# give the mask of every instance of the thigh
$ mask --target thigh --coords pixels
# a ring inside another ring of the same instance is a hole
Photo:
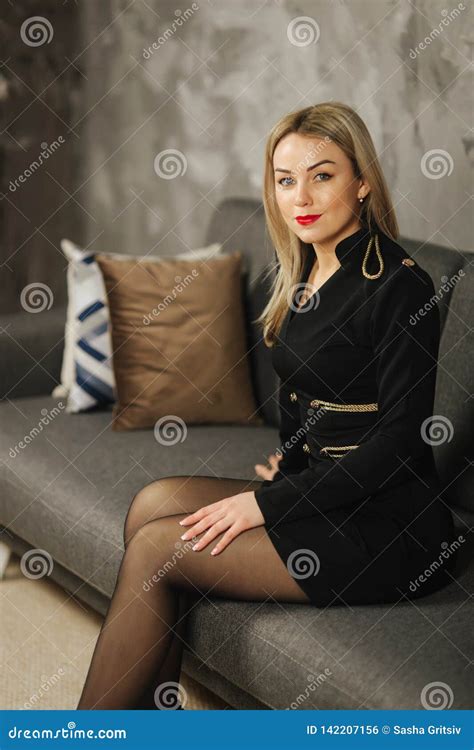
[[[228,478],[193,476],[183,475],[166,477],[156,480],[142,488],[134,497],[127,516],[125,528],[126,542],[146,523],[164,517],[181,513],[187,515],[191,514],[203,506],[236,494],[254,490],[261,486],[262,482]]]
[[[305,603],[311,601],[291,574],[276,550],[264,526],[247,530],[238,535],[222,552],[213,557],[210,553],[217,541],[221,539],[224,532],[220,533],[204,548],[193,552],[192,547],[199,536],[187,541],[179,539],[184,529],[178,523],[187,514],[177,514],[148,522],[137,533],[131,544],[131,552],[134,548],[142,562],[141,573],[147,571],[148,577],[146,589],[152,590],[155,584],[166,584],[204,596],[208,595],[240,600],[259,601],[271,600]]]

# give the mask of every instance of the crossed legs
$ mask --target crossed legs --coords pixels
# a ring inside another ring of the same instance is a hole
[[[192,546],[196,540],[183,541],[179,538],[185,529],[178,522],[201,507],[226,497],[257,488],[261,483],[234,479],[178,476],[158,480],[144,487],[135,497],[128,514],[125,526],[125,552],[119,572],[113,597],[97,642],[78,708],[85,709],[169,708],[170,687],[175,686],[178,699],[180,670],[187,612],[204,596],[253,601],[275,600],[308,604],[309,599],[292,577],[273,546],[263,526],[245,531],[237,537],[217,556],[210,556],[213,543],[194,553]],[[218,535],[213,544],[223,535]]]

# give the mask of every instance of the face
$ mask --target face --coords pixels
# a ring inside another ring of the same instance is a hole
[[[280,140],[274,152],[273,160],[276,200],[285,221],[289,227],[303,242],[328,245],[360,228],[359,216],[360,208],[359,198],[367,196],[369,189],[364,180],[355,178],[351,161],[337,144],[331,141],[294,133],[290,133]],[[308,217],[306,222],[298,221],[297,217]]]

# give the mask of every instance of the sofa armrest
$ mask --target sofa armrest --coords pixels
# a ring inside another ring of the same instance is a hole
[[[25,311],[0,315],[0,399],[49,394],[60,381],[60,376],[64,345],[64,333],[66,317],[66,306],[37,313],[29,313]]]

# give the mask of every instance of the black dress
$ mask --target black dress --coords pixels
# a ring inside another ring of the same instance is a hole
[[[432,297],[436,293],[430,276],[395,242],[378,230],[382,266],[374,244],[366,255],[370,233],[364,227],[338,243],[335,252],[341,265],[308,301],[295,311],[291,304],[272,354],[274,368],[280,377],[280,451],[284,454],[273,480],[265,480],[255,494],[270,539],[296,581],[315,605],[391,602],[423,596],[450,583],[457,550],[452,514],[442,495],[432,451],[439,417],[432,417],[440,333],[439,311]],[[302,245],[306,258],[300,283],[306,283],[315,257],[312,245]]]

